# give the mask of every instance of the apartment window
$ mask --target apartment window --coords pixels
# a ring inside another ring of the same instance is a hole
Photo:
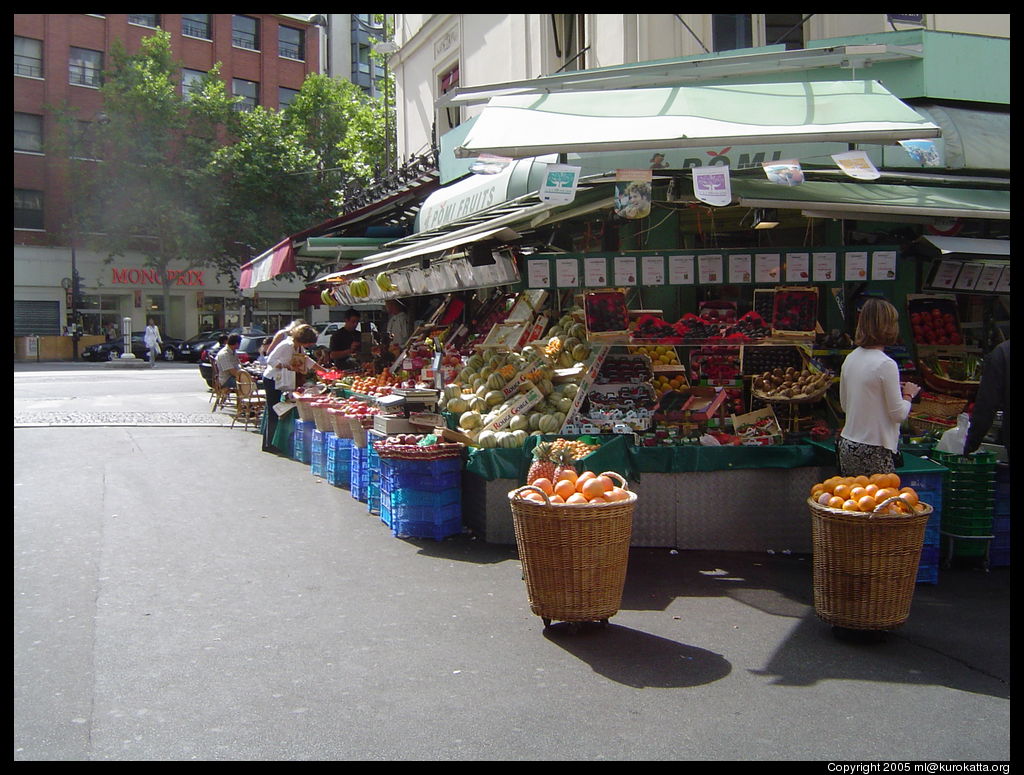
[[[753,43],[751,14],[712,14],[712,50],[718,52],[752,47]]]
[[[461,123],[461,108],[454,106],[446,106],[442,112],[440,119],[441,133],[446,132],[457,126]],[[456,64],[442,75],[439,82],[439,93],[443,95],[457,88],[459,84],[459,66]]]
[[[279,100],[279,109],[282,110],[291,105],[299,93],[299,90],[278,86]]]
[[[71,47],[69,61],[69,83],[73,84],[97,87],[101,85],[102,66],[103,56],[102,52],[81,48]]]
[[[43,78],[42,41],[14,35],[14,75]]]
[[[14,193],[14,228],[42,230],[44,226],[43,209],[43,191],[20,189],[15,188]]]
[[[259,84],[254,82],[243,79],[235,78],[232,82],[232,92],[234,96],[242,97],[243,101],[235,106],[236,110],[248,111],[256,107],[258,103],[259,91]]]
[[[232,41],[234,46],[255,50],[259,50],[259,24],[258,20],[251,17],[240,15],[233,15],[233,26]]]
[[[205,73],[201,71],[183,68],[181,73],[182,95],[187,99],[190,97],[194,89],[199,89],[202,79]]]
[[[304,34],[302,30],[297,29],[281,25],[279,28],[279,57],[302,61],[305,59],[304,42]]]
[[[14,117],[14,150],[35,153],[41,153],[43,149],[43,117],[39,115],[15,112]]]
[[[187,36],[209,40],[213,40],[210,30],[211,25],[210,14],[182,14],[182,34]]]
[[[356,56],[355,69],[360,73],[369,75],[371,69],[371,46],[368,44],[356,44]]]
[[[76,132],[71,150],[71,156],[78,159],[89,160],[98,160],[102,158],[100,147],[93,122],[77,119],[75,127]]]
[[[552,14],[551,18],[554,38],[555,52],[560,62],[557,72],[580,71],[586,69],[586,51],[588,47],[585,42],[585,14]]]
[[[159,26],[159,14],[128,14],[128,19],[129,23],[155,28],[155,27]]]
[[[787,50],[803,49],[804,45],[803,34],[802,14],[765,14],[765,41],[766,45],[785,44]]]

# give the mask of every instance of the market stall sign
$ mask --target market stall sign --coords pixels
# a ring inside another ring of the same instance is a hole
[[[134,268],[126,269],[112,268],[112,283],[117,284],[144,285],[164,285],[163,280],[159,271],[154,269],[138,269]],[[188,270],[166,270],[165,275],[168,285],[199,286],[204,286],[204,270],[186,269]]]

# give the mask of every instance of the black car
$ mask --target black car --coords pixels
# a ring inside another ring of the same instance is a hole
[[[220,336],[227,336],[230,332],[226,330],[213,330],[199,333],[183,341],[179,349],[183,359],[192,362],[198,361],[202,358],[202,354],[211,347],[216,345]]]
[[[124,336],[106,342],[88,346],[82,352],[82,359],[90,361],[113,361],[119,359],[124,349]],[[179,349],[182,340],[171,337],[163,337],[160,359],[167,361],[173,361],[181,357]],[[135,357],[144,360],[148,360],[149,354],[142,334],[133,334],[131,341],[131,351]]]

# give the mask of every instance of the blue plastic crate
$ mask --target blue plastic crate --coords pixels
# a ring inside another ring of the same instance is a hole
[[[450,458],[433,461],[417,461],[383,458],[381,462],[381,478],[382,486],[394,491],[407,488],[418,490],[432,491],[445,490],[461,486],[462,472],[462,458]]]
[[[312,459],[310,466],[312,475],[317,477],[324,478],[326,477],[326,460],[322,459]]]
[[[933,472],[931,473],[916,473],[900,474],[900,478],[901,482],[900,487],[910,487],[919,492],[923,490],[933,492],[942,492],[943,488],[943,472]]]
[[[293,451],[292,455],[293,459],[306,463],[310,463],[311,445],[311,437],[316,425],[311,421],[300,421],[295,421],[293,435]]]
[[[367,488],[365,484],[361,485],[355,482],[350,482],[350,493],[354,499],[365,504],[367,501]]]
[[[924,583],[929,584],[938,584],[938,564],[919,566],[915,583],[920,584]]]
[[[439,541],[462,532],[462,525],[461,516],[443,522],[404,520],[396,518],[391,521],[390,525],[393,535],[400,538],[429,538]]]
[[[353,445],[352,438],[339,437],[334,436],[327,448],[328,459],[343,458],[347,465],[350,461],[351,455],[350,450]]]
[[[331,485],[339,487],[348,488],[350,484],[349,473],[348,469],[334,469],[329,461],[325,466],[325,472],[324,477]]]
[[[442,523],[461,519],[462,514],[461,503],[448,504],[444,506],[421,506],[397,505],[388,499],[382,490],[381,499],[381,509],[387,508],[393,521],[432,523]]]
[[[352,446],[350,449],[350,458],[352,466],[363,466],[366,464],[367,454],[367,448]]]
[[[380,488],[370,483],[367,487],[367,502],[369,514],[380,514],[381,496]]]
[[[386,498],[391,508],[408,506],[415,507],[441,508],[461,503],[462,491],[458,487],[436,492],[410,489],[406,488],[392,491],[385,487],[381,487],[382,497]]]
[[[1006,567],[1010,566],[1010,551],[1009,547],[1001,548],[992,547],[990,550],[989,559],[989,563],[990,567]]]

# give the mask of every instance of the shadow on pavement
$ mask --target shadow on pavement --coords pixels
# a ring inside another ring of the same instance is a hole
[[[544,636],[550,641],[591,666],[594,671],[618,683],[637,688],[687,688],[711,683],[728,676],[733,668],[720,654],[612,623],[605,626],[595,623],[584,623],[576,627],[564,622],[557,622],[544,629]]]

